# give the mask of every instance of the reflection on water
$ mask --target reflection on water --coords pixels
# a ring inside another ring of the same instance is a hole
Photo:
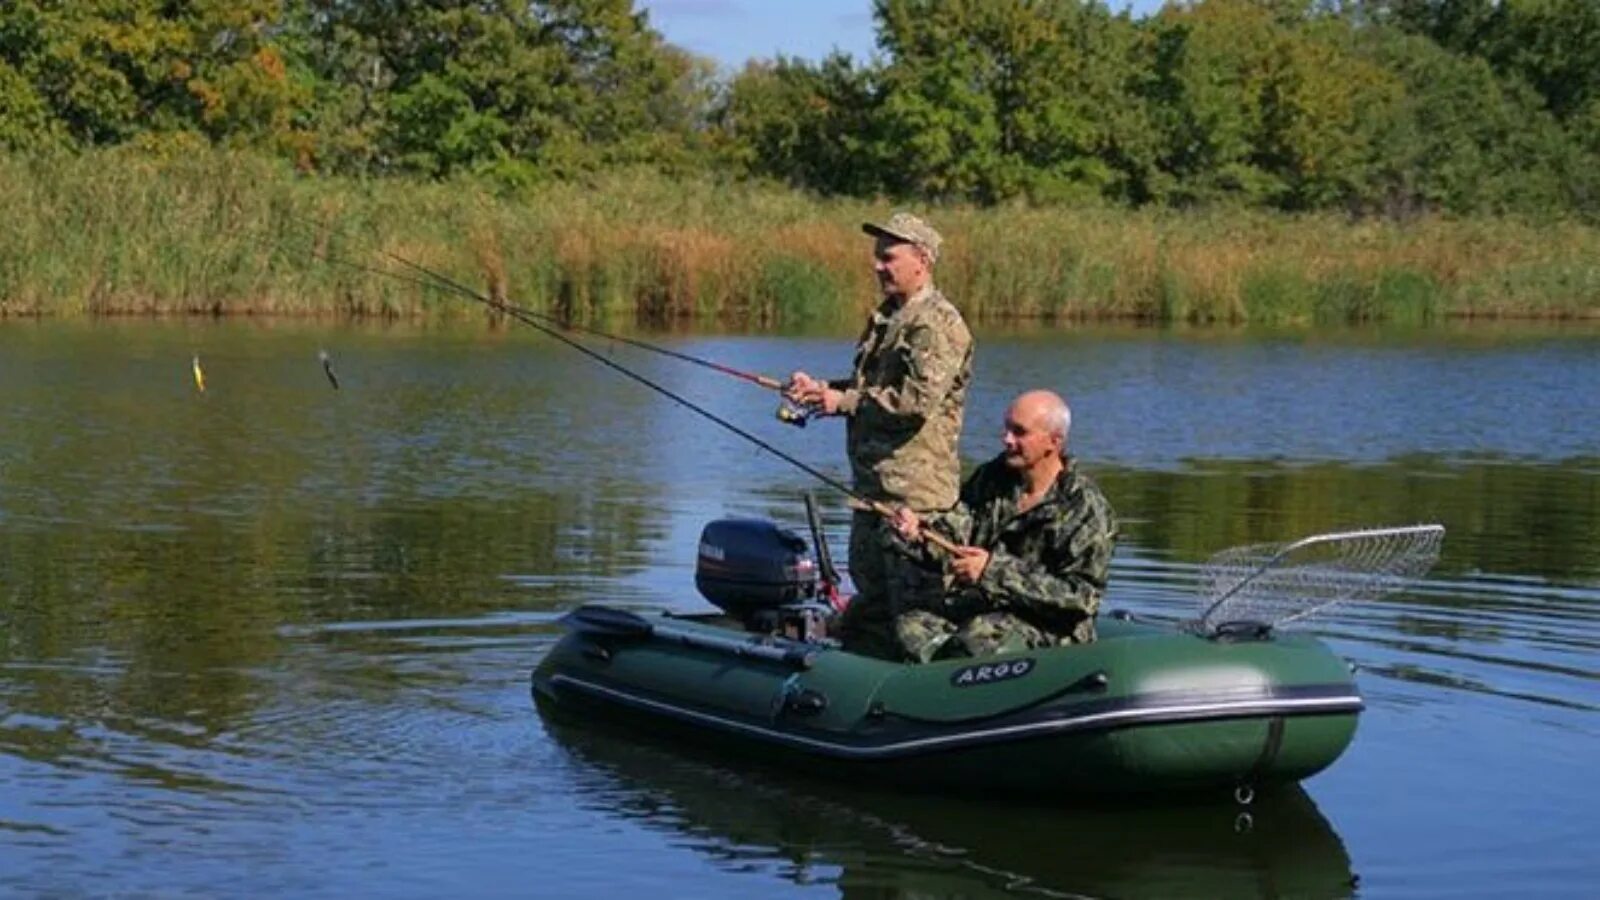
[[[1600,743],[1600,448],[1589,407],[1600,385],[1600,339],[1557,335],[1491,341],[1434,334],[1402,342],[1110,331],[980,338],[978,385],[964,443],[969,463],[988,455],[1006,398],[1037,383],[1064,387],[1076,406],[1075,447],[1115,503],[1125,528],[1107,605],[1175,619],[1197,611],[1198,566],[1217,549],[1357,526],[1437,521],[1449,528],[1441,563],[1427,579],[1386,602],[1334,608],[1309,623],[1357,665],[1369,707],[1350,753],[1300,795],[1257,811],[1250,834],[1232,832],[1234,810],[1069,812],[848,793],[599,736],[547,734],[527,701],[526,673],[554,637],[560,611],[597,599],[644,607],[694,607],[691,566],[699,526],[717,515],[761,515],[800,525],[804,476],[532,334],[141,323],[101,325],[4,324],[0,339],[0,893],[403,894],[596,895],[676,884],[697,897],[792,893],[941,896],[1010,892],[1091,895],[1329,896],[1345,893],[1353,873],[1377,895],[1472,892],[1488,882],[1580,897],[1598,880],[1589,766]],[[773,395],[681,365],[609,352],[822,469],[844,476],[836,422],[792,430],[772,419]],[[842,339],[688,337],[675,347],[757,371],[836,370],[849,353]],[[840,553],[849,510],[823,493],[825,523]],[[316,360],[322,347],[334,354],[344,389],[331,391]],[[196,394],[186,366],[197,351],[206,361],[208,393]]]
[[[1148,896],[1152,897],[1343,896],[1355,881],[1342,842],[1303,791],[1292,788],[1244,808],[1234,806],[1062,809],[1003,802],[891,794],[800,779],[772,770],[692,756],[654,744],[640,734],[551,724],[553,735],[574,759],[574,777],[584,806],[598,814],[632,820],[681,835],[684,845],[730,869],[762,864],[776,876],[800,884],[836,884],[843,896]]]

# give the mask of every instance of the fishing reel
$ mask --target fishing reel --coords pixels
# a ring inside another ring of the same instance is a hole
[[[793,426],[803,428],[808,424],[809,420],[817,415],[818,411],[814,406],[799,404],[785,400],[775,409],[775,417],[780,421]]]

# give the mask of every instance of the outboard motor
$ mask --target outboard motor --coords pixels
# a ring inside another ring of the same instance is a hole
[[[819,571],[805,539],[768,521],[752,519],[722,519],[707,523],[700,538],[695,577],[696,588],[706,599],[740,621],[751,631],[782,634],[802,640],[819,640],[824,636],[828,606],[818,603]]]

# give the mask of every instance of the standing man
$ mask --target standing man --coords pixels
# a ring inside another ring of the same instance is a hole
[[[917,540],[923,527],[933,527],[958,543],[953,554],[930,560],[945,567],[953,591],[933,605],[900,613],[894,627],[904,657],[923,662],[954,656],[974,656],[1095,640],[1094,622],[1106,582],[1116,537],[1116,520],[1109,502],[1066,450],[1072,415],[1063,399],[1050,391],[1022,393],[1006,410],[1001,454],[975,470],[962,487],[960,502],[947,512],[924,519],[911,510],[898,511],[893,526],[906,539]]]
[[[883,224],[864,223],[863,231],[874,239],[874,271],[884,296],[859,340],[850,377],[824,382],[798,371],[791,376],[788,398],[827,414],[847,417],[847,447],[856,493],[867,499],[918,510],[945,510],[956,501],[961,476],[957,450],[973,356],[973,339],[959,312],[933,284],[932,269],[939,255],[942,238],[926,221],[902,211]],[[888,657],[900,655],[893,633],[896,615],[921,606],[940,590],[938,580],[891,547],[891,527],[878,513],[859,510],[853,515],[848,562],[857,592],[840,625],[839,635],[852,651]]]

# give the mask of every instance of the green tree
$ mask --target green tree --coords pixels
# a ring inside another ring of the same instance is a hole
[[[1351,24],[1298,0],[1214,0],[1186,8],[1170,7],[1148,24],[1156,50],[1149,96],[1162,133],[1161,167],[1171,176],[1173,200],[1190,203],[1229,200],[1301,210],[1349,203],[1363,192],[1375,129],[1404,93],[1399,78],[1356,52]]]
[[[1502,5],[1503,26],[1492,50],[1491,59],[1501,71],[1527,80],[1542,96],[1553,115],[1564,121],[1583,114],[1589,105],[1600,97],[1600,4],[1590,0],[1517,0]]]
[[[57,125],[45,100],[30,81],[9,62],[0,59],[0,149],[19,150],[54,143],[57,138]]]
[[[817,65],[780,56],[775,61],[753,61],[732,79],[715,117],[724,141],[722,155],[740,171],[828,194],[870,194],[884,188],[883,173],[872,162],[877,111],[876,71],[869,67],[857,68],[847,54],[834,53]]]
[[[273,33],[282,11],[279,0],[201,0],[179,4],[154,0],[82,0],[70,3],[48,0],[18,0],[0,9],[0,63],[9,68],[6,116],[37,116],[41,103],[54,124],[33,132],[56,131],[79,145],[119,143],[145,132],[201,131],[215,140],[256,139],[288,131],[299,98],[290,84]],[[19,80],[32,89],[23,92]]]
[[[1572,201],[1575,208],[1590,221],[1600,220],[1600,96],[1589,101],[1585,110],[1568,122],[1568,133],[1576,147],[1577,157],[1575,176],[1572,185]]]
[[[894,166],[895,186],[904,193],[995,201],[1025,193],[1043,197],[1097,194],[1142,198],[1151,152],[1142,108],[1134,92],[1143,75],[1137,63],[1138,34],[1128,17],[1112,16],[1101,3],[1082,0],[880,0],[875,5],[880,45],[890,60],[883,73],[879,165]]]
[[[699,105],[684,92],[698,86],[693,58],[667,47],[629,0],[544,0],[540,2],[470,2],[466,0],[305,0],[307,6],[295,19],[303,66],[317,86],[317,149],[336,165],[443,175],[457,171],[512,164],[547,175],[569,175],[599,166],[658,162],[682,153],[695,139],[688,111]]]
[[[1466,213],[1528,212],[1545,214],[1570,207],[1568,176],[1576,161],[1574,143],[1546,111],[1538,95],[1523,82],[1499,79],[1486,60],[1449,53],[1433,42],[1417,36],[1374,33],[1374,56],[1405,82],[1404,101],[1386,114],[1373,149],[1373,199],[1392,212],[1443,210]]]
[[[995,58],[994,49],[979,36],[984,25],[995,25],[1002,5],[1008,12],[1015,4],[1002,0],[994,7],[984,0],[877,0],[874,11],[879,24],[878,44],[892,59],[883,74],[883,96],[879,119],[884,132],[876,154],[894,193],[925,196],[993,200],[1015,193],[1022,185],[1017,165],[1003,156],[999,106],[992,85],[1004,61]]]
[[[1447,50],[1488,60],[1501,75],[1525,80],[1540,93],[1551,112],[1562,121],[1582,114],[1590,100],[1600,95],[1600,5],[1590,0],[1359,0],[1352,7],[1375,21],[1393,24],[1408,32],[1425,36]]]
[[[1482,55],[1492,41],[1492,36],[1501,26],[1503,6],[1500,0],[1361,0],[1358,6],[1375,21],[1392,23],[1409,32],[1426,36],[1446,49],[1470,55]]]

